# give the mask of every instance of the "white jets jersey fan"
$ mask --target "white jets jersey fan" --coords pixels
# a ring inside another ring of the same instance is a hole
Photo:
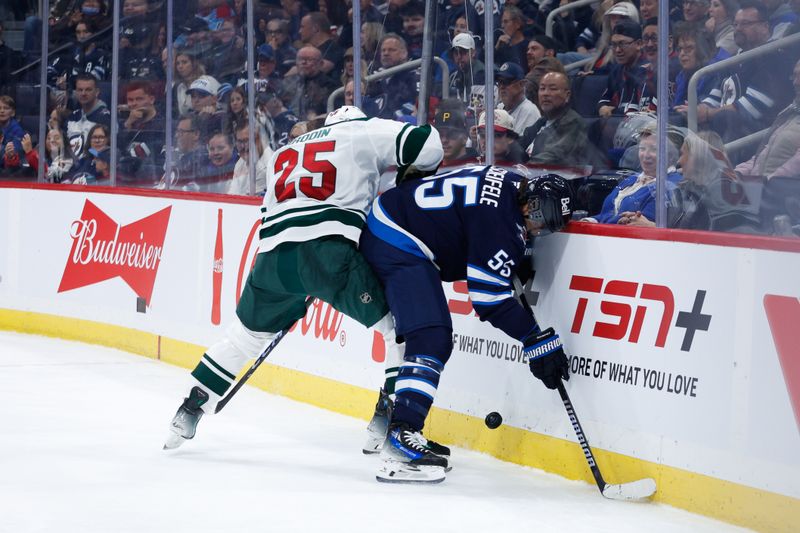
[[[429,126],[416,127],[396,121],[365,117],[357,108],[346,106],[330,113],[324,127],[304,134],[274,153],[269,164],[266,193],[262,207],[262,223],[260,231],[260,252],[266,252],[285,242],[300,242],[331,235],[340,235],[357,243],[368,210],[377,195],[381,174],[395,164],[400,176],[410,165],[421,171],[434,171],[441,162],[443,152],[438,132]]]

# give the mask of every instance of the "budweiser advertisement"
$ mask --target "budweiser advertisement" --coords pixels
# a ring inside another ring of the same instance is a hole
[[[159,266],[170,217],[171,207],[165,208],[132,223],[121,226],[87,198],[79,218],[71,223],[69,235],[72,239],[72,244],[57,292],[68,291],[118,277],[122,278],[139,297],[149,304]]]

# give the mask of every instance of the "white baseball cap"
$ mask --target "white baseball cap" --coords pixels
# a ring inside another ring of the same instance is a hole
[[[475,42],[473,37],[468,33],[460,33],[453,38],[451,48],[461,48],[469,50],[475,49]]]
[[[188,88],[187,93],[191,93],[193,91],[201,91],[210,95],[217,95],[220,87],[219,82],[213,77],[206,75],[202,75],[192,82],[189,89]]]
[[[494,109],[494,130],[497,132],[516,134],[514,130],[514,119],[508,112],[502,109]],[[480,115],[478,127],[485,127],[485,111]]]

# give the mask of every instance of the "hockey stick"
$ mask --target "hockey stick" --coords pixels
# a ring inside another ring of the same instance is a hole
[[[282,339],[294,325],[294,323],[278,332],[271,342],[261,353],[242,377],[224,397],[220,399],[215,408],[215,414],[220,412],[263,362],[275,348]],[[306,310],[314,299],[312,296],[308,296],[305,301]]]
[[[557,389],[564,405],[575,433],[596,483],[602,495],[608,499],[634,501],[646,499],[652,496],[656,490],[656,482],[651,478],[646,478],[622,484],[612,484],[606,483],[598,466],[590,446],[577,416],[573,405],[562,381],[559,378]],[[533,316],[533,312],[524,293],[524,289],[519,279],[515,276],[514,285],[522,304]]]

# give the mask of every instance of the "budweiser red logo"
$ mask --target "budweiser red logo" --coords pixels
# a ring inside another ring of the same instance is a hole
[[[73,241],[58,291],[62,292],[90,285],[119,276],[149,305],[162,252],[171,209],[169,207],[122,227],[90,201],[86,200],[81,217],[70,225],[70,235]]]
[[[771,332],[781,366],[785,383],[794,412],[798,429],[800,429],[800,333],[797,328],[798,318],[800,318],[800,298],[789,296],[768,294],[764,296],[763,303]]]

